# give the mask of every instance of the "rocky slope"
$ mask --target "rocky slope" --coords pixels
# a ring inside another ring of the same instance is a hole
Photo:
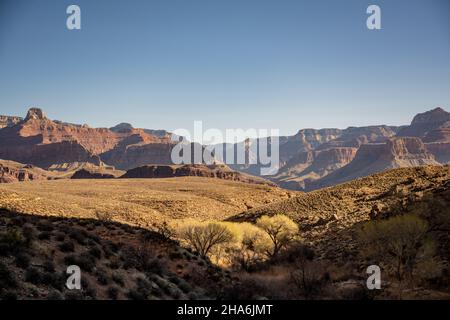
[[[420,210],[428,219],[432,219],[433,215],[444,214],[450,223],[450,166],[426,166],[411,168],[400,168],[362,178],[340,185],[303,194],[296,197],[253,209],[228,219],[234,221],[254,221],[259,217],[266,215],[284,214],[289,216],[299,224],[302,238],[317,249],[321,256],[327,258],[335,258],[354,249],[354,244],[351,231],[356,224],[374,218]],[[433,201],[428,208],[428,201]]]
[[[24,299],[29,300],[107,300],[190,299],[208,299],[215,298],[224,284],[233,282],[230,275],[220,270],[198,256],[180,247],[176,242],[169,240],[154,232],[117,223],[97,220],[53,218],[31,215],[24,215],[0,210],[0,300]],[[69,276],[66,271],[69,265],[78,265],[81,270],[81,290],[70,290],[65,286]]]

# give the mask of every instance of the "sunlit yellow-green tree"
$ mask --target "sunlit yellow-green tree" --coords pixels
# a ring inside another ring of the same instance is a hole
[[[257,220],[256,225],[266,233],[270,239],[272,243],[270,247],[266,249],[266,252],[269,257],[273,259],[273,258],[277,257],[281,250],[287,246],[297,237],[299,232],[298,225],[288,217],[284,215],[279,214],[271,217],[267,216],[262,217]]]

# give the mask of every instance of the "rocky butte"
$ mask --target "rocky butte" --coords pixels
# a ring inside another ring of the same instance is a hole
[[[168,136],[158,136],[147,133],[142,129],[129,128],[125,130],[112,131],[106,128],[93,128],[50,120],[40,108],[30,108],[25,118],[13,125],[0,129],[0,159],[4,159],[33,164],[43,168],[48,168],[54,165],[77,162],[86,162],[101,166],[105,157],[112,166],[117,165],[124,169],[132,168],[140,164],[157,163],[170,164],[170,151],[173,143]]]

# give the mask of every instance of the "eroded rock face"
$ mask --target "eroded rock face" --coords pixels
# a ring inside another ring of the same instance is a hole
[[[279,151],[281,171],[288,171],[293,167],[297,168],[304,165],[302,158],[309,152],[330,150],[338,148],[359,148],[362,144],[383,142],[394,136],[400,128],[396,127],[381,125],[382,126],[350,127],[344,130],[335,128],[321,129],[303,129],[298,131],[296,135],[279,137]],[[263,165],[257,164],[249,165],[232,165],[233,169],[257,175],[259,174]],[[248,159],[255,159],[258,157],[250,153]],[[251,140],[250,144],[258,143],[258,140]],[[236,145],[230,145],[227,149],[236,148]],[[272,181],[276,181],[277,177],[273,177]],[[291,178],[297,177],[292,174]],[[322,171],[326,171],[325,167]]]
[[[0,129],[7,127],[10,127],[15,125],[24,120],[20,117],[10,116],[6,116],[0,115]]]
[[[423,139],[424,142],[429,143],[437,142],[441,142],[445,143],[446,142],[450,142],[450,121],[447,121],[441,125],[437,128],[427,132],[424,138]]]
[[[450,164],[450,141],[448,142],[444,142],[426,143],[425,145],[428,151],[434,156],[436,160],[442,164]]]
[[[48,168],[53,165],[57,164],[75,162],[88,162],[97,165],[101,165],[101,161],[99,157],[91,153],[78,143],[74,141],[64,141],[56,143],[42,144],[30,144],[25,141],[25,143],[21,143],[22,141],[18,140],[16,145],[0,146],[0,158],[12,160],[23,163],[30,163],[43,168]]]
[[[140,135],[133,135],[128,137],[122,141],[114,148],[102,154],[101,157],[105,163],[112,165],[117,168],[122,170],[126,170],[149,164],[165,164],[169,165],[172,164],[171,153],[174,144],[170,141],[155,143],[143,141],[142,136]]]
[[[387,141],[389,138],[394,137],[399,128],[390,126],[380,125],[382,126],[351,127],[341,131],[343,133],[337,138],[326,143],[320,145],[317,149],[322,150],[328,149],[334,147],[350,147],[357,148],[364,144],[371,143],[381,143]]]
[[[159,137],[147,133],[142,129],[135,129],[129,125],[123,125],[118,129],[114,131],[104,128],[91,128],[85,125],[82,126],[49,120],[40,108],[31,108],[28,112],[26,118],[14,126],[5,128],[0,131],[0,158],[33,164],[45,168],[63,163],[86,162],[96,165],[102,165],[101,155],[111,151],[111,154],[123,153],[119,158],[123,159],[125,169],[131,168],[136,164],[140,164],[139,160],[132,159],[140,153],[145,153],[145,164],[152,163],[159,163],[160,159],[170,157],[167,146],[172,143],[169,137]],[[130,152],[138,149],[143,149],[136,153]],[[131,158],[127,159],[128,154]]]
[[[8,183],[17,182],[46,179],[45,175],[42,175],[35,171],[33,171],[31,166],[10,163],[1,161],[0,164],[0,183]]]
[[[375,173],[390,169],[404,167],[411,167],[429,165],[441,165],[427,149],[422,141],[418,138],[408,137],[402,138],[393,138],[384,143],[374,144],[366,144],[361,146],[358,150],[354,158],[349,164],[318,180],[310,185],[311,189],[316,189],[337,184],[369,175]]]
[[[357,148],[331,148],[325,150],[302,152],[290,160],[282,169],[279,174],[270,179],[286,189],[303,190],[308,189],[308,185],[312,182],[319,179],[351,162],[356,154]]]

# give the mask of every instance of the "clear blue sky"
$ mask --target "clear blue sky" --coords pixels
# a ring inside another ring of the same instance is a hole
[[[100,0],[44,0],[40,1],[0,0],[0,114],[24,115],[29,105],[42,107],[52,119],[107,127],[123,121],[131,123],[137,127],[173,129],[192,128],[194,120],[203,120],[206,127],[223,128],[280,128],[282,134],[292,134],[304,127],[345,127],[353,125],[388,124],[396,125],[409,123],[413,115],[437,106],[450,107],[450,1],[446,0],[341,0],[315,1],[287,0],[130,0],[126,1]],[[66,6],[77,3],[82,9],[82,31],[66,30]],[[366,7],[377,3],[382,9],[382,31],[369,31],[366,27]]]

